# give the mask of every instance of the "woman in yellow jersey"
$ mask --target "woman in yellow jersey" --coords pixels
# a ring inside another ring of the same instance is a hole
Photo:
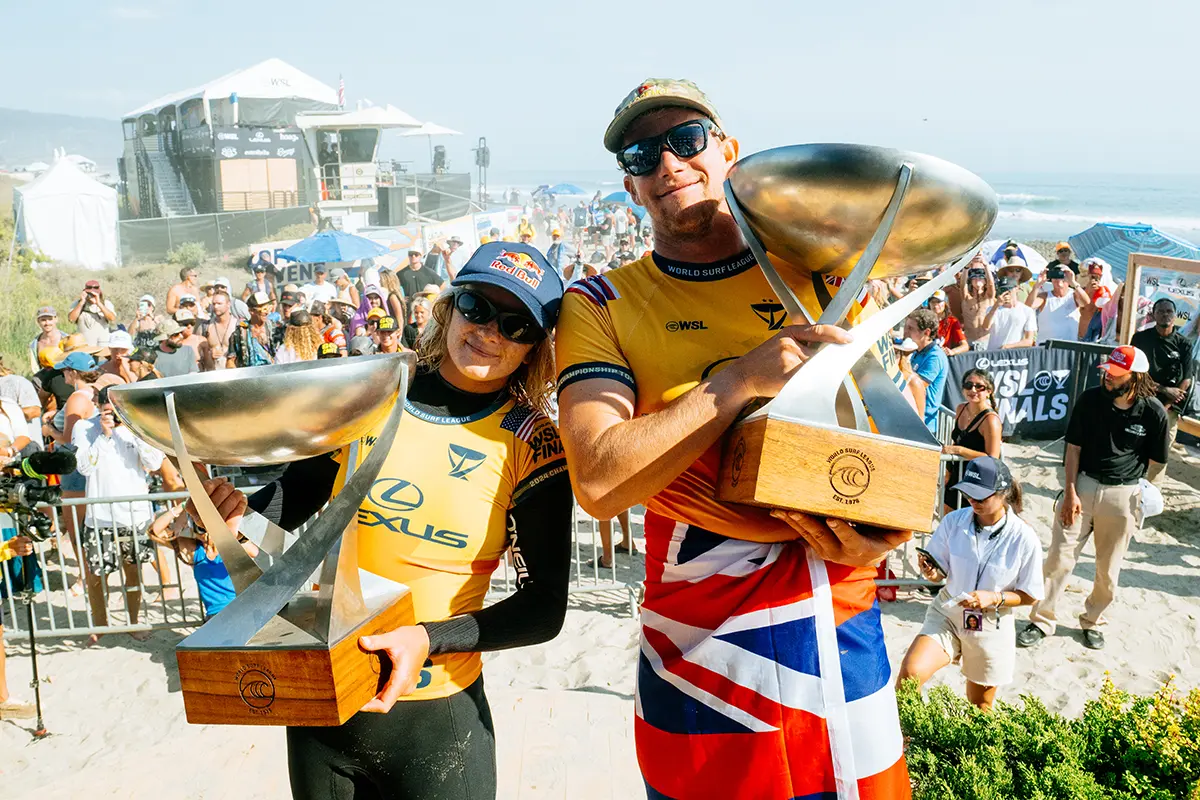
[[[480,652],[534,644],[554,638],[563,624],[568,583],[572,498],[563,451],[547,413],[554,372],[550,335],[562,300],[562,281],[540,252],[526,245],[496,242],[480,246],[432,308],[432,318],[421,341],[421,357],[394,446],[358,514],[360,565],[366,569],[411,587],[417,624],[359,640],[363,647],[386,653],[394,668],[385,687],[361,712],[340,727],[287,729],[292,796],[301,800],[494,798],[496,789],[494,733],[483,684]],[[249,506],[289,530],[298,526],[328,500],[341,468],[342,453],[294,463],[277,482],[250,497]],[[518,591],[483,610],[491,574],[511,549]],[[234,490],[214,482],[210,492],[219,508]],[[365,437],[360,457],[365,459],[375,438]]]

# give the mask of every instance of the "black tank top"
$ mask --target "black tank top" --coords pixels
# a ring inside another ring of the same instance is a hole
[[[951,434],[952,443],[977,452],[986,452],[986,443],[983,435],[979,429],[982,423],[987,416],[996,412],[992,409],[986,409],[974,417],[965,429],[959,429],[957,422]]]

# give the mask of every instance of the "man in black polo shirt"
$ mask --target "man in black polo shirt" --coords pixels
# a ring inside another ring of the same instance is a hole
[[[1167,410],[1169,427],[1168,444],[1175,442],[1178,427],[1179,409],[1183,407],[1193,380],[1194,364],[1192,357],[1192,342],[1176,329],[1177,307],[1171,298],[1164,297],[1156,301],[1152,310],[1155,327],[1134,333],[1130,344],[1146,353],[1149,363],[1149,375],[1158,385],[1158,398]],[[1158,484],[1165,475],[1166,467],[1165,463],[1151,469],[1148,475],[1149,480]]]
[[[1105,372],[1100,386],[1083,392],[1073,409],[1066,436],[1065,493],[1053,525],[1052,539],[1044,566],[1045,597],[1031,609],[1030,624],[1017,636],[1019,646],[1032,647],[1055,631],[1057,617],[1055,609],[1081,550],[1089,536],[1095,537],[1095,582],[1080,618],[1085,647],[1096,649],[1104,648],[1103,612],[1113,601],[1122,563],[1130,539],[1141,524],[1141,478],[1155,465],[1165,464],[1169,447],[1167,413],[1155,396],[1157,388],[1148,373],[1149,361],[1144,353],[1130,345],[1117,347],[1100,367]]]
[[[427,285],[431,284],[439,286],[444,282],[439,274],[422,263],[420,250],[410,250],[408,254],[409,260],[407,266],[402,269],[398,269],[396,274],[403,293],[406,299],[411,299]]]

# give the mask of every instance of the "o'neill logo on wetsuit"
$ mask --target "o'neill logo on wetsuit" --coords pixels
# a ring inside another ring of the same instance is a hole
[[[274,676],[271,670],[256,664],[250,664],[240,668],[235,675],[238,685],[239,696],[249,708],[252,714],[269,714],[276,696]]]
[[[835,493],[833,500],[849,505],[859,503],[859,498],[869,486],[874,464],[870,457],[864,452],[855,448],[843,448],[836,451],[827,458],[829,465],[829,481]]]

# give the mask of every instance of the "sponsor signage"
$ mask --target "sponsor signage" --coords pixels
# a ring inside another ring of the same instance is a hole
[[[246,128],[218,128],[214,134],[214,144],[218,157],[224,160],[235,159],[297,159],[301,158],[301,133],[295,129]]]

